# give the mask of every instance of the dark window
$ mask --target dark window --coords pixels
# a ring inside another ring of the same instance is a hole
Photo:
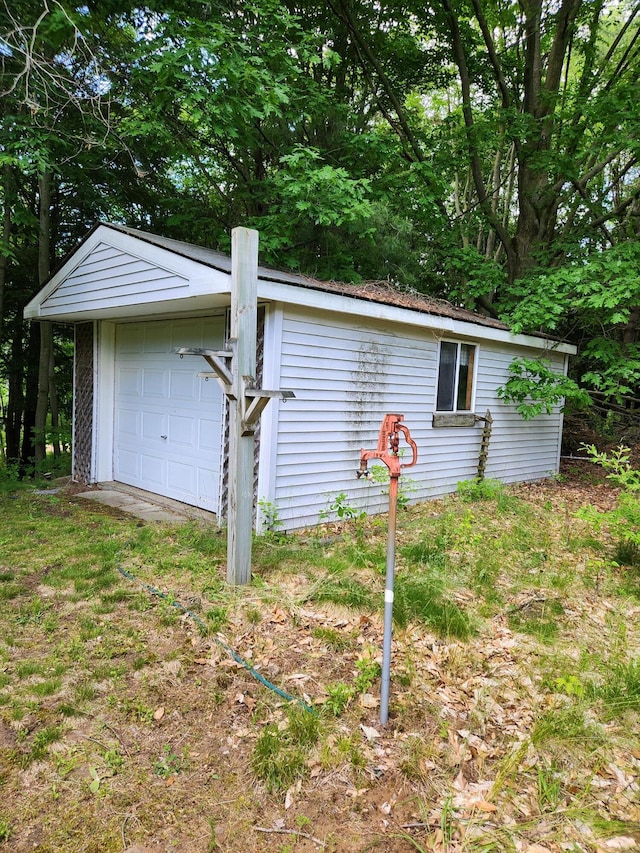
[[[476,347],[473,345],[443,341],[440,346],[436,404],[436,412],[471,411],[473,395],[473,382],[475,355]]]

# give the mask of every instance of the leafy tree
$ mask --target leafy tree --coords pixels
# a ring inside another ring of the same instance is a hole
[[[154,176],[160,169],[173,184],[173,193],[155,208],[153,226],[178,238],[188,233],[193,241],[227,249],[230,229],[241,222],[260,229],[264,260],[321,275],[346,278],[382,278],[407,265],[406,243],[383,259],[372,234],[387,231],[391,244],[399,232],[411,235],[411,221],[400,202],[392,205],[390,187],[399,166],[406,172],[402,146],[380,121],[379,93],[371,92],[359,64],[352,59],[355,49],[342,22],[331,16],[322,4],[287,4],[264,0],[246,4],[230,3],[211,12],[165,6],[161,16],[151,11],[135,14],[136,55],[123,82],[124,99],[133,105],[121,131],[128,137],[146,138],[143,170]],[[426,75],[415,57],[421,51],[415,42],[411,75]],[[409,56],[407,40],[385,49],[398,57],[402,46]],[[154,90],[154,98],[146,102],[135,93]]]
[[[516,403],[516,410],[526,421],[542,413],[552,414],[554,407],[570,402],[575,408],[587,407],[590,403],[589,395],[572,379],[554,371],[546,360],[521,358],[513,361],[509,368],[510,375],[505,385],[497,389],[498,396],[507,402]]]
[[[301,2],[297,0],[224,0],[215,4],[183,0],[132,7],[117,0],[93,0],[78,8],[64,0],[0,0],[0,89],[4,94],[0,134],[2,221],[0,264],[0,342],[10,389],[9,455],[27,460],[36,412],[40,435],[45,420],[52,351],[64,344],[59,332],[38,339],[38,324],[25,329],[21,310],[56,263],[97,217],[109,218],[189,241],[228,250],[230,228],[242,223],[259,229],[264,261],[321,276],[353,280],[382,278],[512,319],[518,329],[568,335],[583,347],[582,379],[609,393],[640,386],[637,324],[638,109],[634,94],[638,70],[638,17],[633,4],[560,0],[554,7],[537,0],[496,4],[494,0],[444,0],[430,7],[412,0]],[[26,398],[35,388],[35,354],[40,346],[40,402]]]
[[[512,298],[518,301],[511,310],[515,331],[537,328],[552,333],[568,334],[581,345],[580,369],[582,383],[619,400],[623,395],[636,393],[640,385],[640,344],[637,337],[640,324],[640,242],[627,239],[601,251],[590,253],[583,259],[532,278],[514,288]]]
[[[23,467],[44,458],[48,424],[57,430],[59,396],[54,378],[70,377],[66,365],[61,371],[55,367],[55,354],[68,351],[69,330],[53,329],[49,323],[24,324],[23,307],[48,278],[57,259],[64,255],[102,212],[120,205],[133,169],[130,150],[116,140],[108,95],[109,83],[101,71],[97,56],[102,36],[87,6],[77,8],[55,0],[43,4],[27,1],[9,4],[3,0],[0,10],[0,88],[4,96],[0,128],[1,192],[3,210],[2,261],[0,268],[0,335],[1,373],[7,384],[6,459]],[[121,32],[116,26],[112,45],[124,46]],[[69,396],[65,388],[61,399],[68,404]]]
[[[586,452],[591,461],[601,466],[606,473],[606,477],[620,488],[615,507],[606,511],[592,505],[588,505],[580,510],[580,516],[593,524],[597,532],[607,528],[615,543],[614,560],[619,563],[637,566],[640,561],[640,501],[638,495],[640,488],[640,471],[630,462],[631,452],[629,448],[622,445],[608,453],[598,451],[594,445],[584,445],[582,449]]]
[[[439,227],[426,239],[425,288],[489,313],[515,321],[517,329],[567,334],[583,347],[579,371],[585,381],[611,395],[639,390],[637,339],[638,312],[637,279],[639,116],[635,95],[639,70],[640,30],[636,4],[586,3],[581,0],[564,0],[552,6],[539,0],[497,4],[491,0],[447,0],[430,7],[408,1],[401,5],[418,38],[438,46],[447,69],[456,75],[445,80],[446,88],[420,89],[420,108],[415,110],[415,96],[376,59],[372,38],[349,0],[335,0],[332,8],[348,22],[353,42],[365,43],[358,58],[387,95],[389,106],[385,116],[414,162],[424,163],[427,149],[438,167],[449,226],[447,234]]]

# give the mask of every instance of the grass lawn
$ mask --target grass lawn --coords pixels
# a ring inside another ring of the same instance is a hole
[[[146,524],[64,493],[5,492],[0,504],[0,851],[109,853],[130,848],[148,853],[355,851],[447,851],[455,853],[640,850],[640,568],[614,562],[614,543],[575,514],[584,503],[611,508],[618,493],[605,483],[577,478],[511,488],[467,488],[455,497],[403,510],[399,515],[390,719],[386,728],[378,724],[386,531],[384,518],[337,522],[292,537],[273,533],[254,542],[254,579],[250,586],[231,590],[225,583],[226,536],[200,525]]]

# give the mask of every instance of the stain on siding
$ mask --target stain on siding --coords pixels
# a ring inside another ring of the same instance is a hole
[[[387,372],[390,355],[389,351],[374,339],[367,339],[360,343],[356,356],[356,365],[351,374],[352,385],[347,392],[347,418],[351,426],[351,436],[350,445],[358,450],[370,432],[372,421],[379,420],[379,413],[384,404],[387,387]]]

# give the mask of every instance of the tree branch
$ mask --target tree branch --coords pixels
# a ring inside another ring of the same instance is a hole
[[[573,24],[582,4],[582,0],[564,0],[556,16],[556,30],[552,45],[550,50],[544,86],[546,96],[557,94],[560,85],[566,52],[570,41]],[[554,109],[553,98],[545,97],[545,103],[541,105],[545,115]]]
[[[367,42],[362,36],[355,20],[345,0],[338,0],[340,10],[337,9],[335,3],[329,0],[329,5],[336,16],[342,18],[353,38],[357,48],[362,53],[382,84],[384,90],[392,105],[403,134],[417,162],[424,162],[425,157],[409,125],[403,108],[396,95],[393,87],[384,69]]]
[[[503,74],[502,67],[496,51],[494,42],[481,6],[479,0],[472,0],[473,9],[479,24],[487,50],[495,75],[498,86],[502,99],[502,106],[506,109],[510,107],[512,102],[512,97]]]
[[[464,47],[462,41],[457,19],[449,0],[443,0],[443,6],[447,15],[451,35],[454,58],[459,70],[462,95],[462,107],[468,147],[471,158],[471,170],[480,206],[485,216],[504,247],[511,274],[516,270],[516,259],[512,241],[502,222],[492,209],[491,200],[488,196],[482,175],[482,170],[475,137],[475,130],[473,114],[471,104],[471,84]]]
[[[631,205],[640,197],[640,186],[638,186],[626,199],[613,209],[607,213],[602,215],[591,223],[593,227],[599,227],[605,223],[615,218],[617,218]]]
[[[385,118],[396,134],[408,144],[411,153],[417,162],[421,163],[425,162],[425,156],[408,122],[406,113],[396,94],[392,84],[382,65],[378,60],[368,43],[363,37],[352,14],[345,0],[337,0],[339,10],[333,0],[328,0],[329,5],[335,15],[345,23],[353,39],[358,53],[361,57],[361,66],[380,109]],[[367,70],[367,62],[374,71],[391,103],[398,122],[393,120],[378,94],[377,89],[373,84]],[[442,216],[447,219],[447,213],[443,200],[436,195],[437,188],[432,188],[435,202]]]

